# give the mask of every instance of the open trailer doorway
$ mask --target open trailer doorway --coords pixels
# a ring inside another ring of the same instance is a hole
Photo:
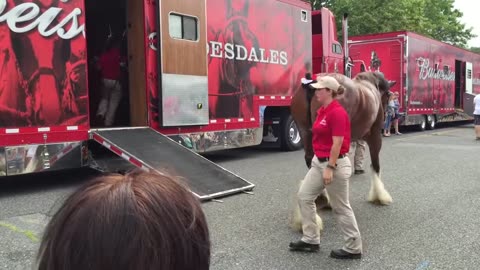
[[[135,126],[148,126],[147,115],[145,80],[145,58],[143,1],[127,0],[85,0],[86,32],[88,63],[88,78],[90,117],[90,126],[94,128],[126,127]]]

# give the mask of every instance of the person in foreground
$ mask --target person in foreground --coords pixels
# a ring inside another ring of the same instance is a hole
[[[302,219],[303,236],[299,241],[290,243],[289,248],[293,251],[315,252],[319,250],[320,244],[320,235],[319,228],[316,222],[316,211],[315,200],[326,187],[334,216],[344,236],[345,244],[341,249],[331,250],[330,257],[344,259],[360,259],[362,255],[362,240],[354,214],[349,202],[349,179],[352,174],[351,161],[347,156],[350,146],[350,121],[346,111],[335,98],[339,94],[343,94],[344,88],[331,76],[319,77],[317,82],[310,85],[315,89],[315,97],[322,106],[317,112],[317,117],[312,127],[314,155],[311,167],[301,185],[298,192],[298,202]]]
[[[41,243],[37,263],[40,270],[113,269],[119,270],[150,269],[175,269],[208,270],[210,262],[210,241],[208,227],[200,203],[187,188],[172,177],[151,173],[133,172],[125,175],[113,174],[90,181],[70,196],[48,224]]]

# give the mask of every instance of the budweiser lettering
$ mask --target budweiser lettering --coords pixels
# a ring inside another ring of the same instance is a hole
[[[430,66],[429,59],[422,58],[418,58],[417,61],[418,65],[420,68],[419,78],[423,80],[427,79],[428,78],[438,79],[450,81],[454,81],[455,79],[455,73],[449,69],[446,73],[443,69],[439,68],[436,72],[435,68],[434,68]]]
[[[277,64],[284,65],[288,65],[287,53],[283,51],[273,50],[267,50],[263,48],[257,48],[252,47],[249,51],[245,46],[236,44],[226,43],[225,44],[218,42],[210,41],[207,50],[210,56],[210,57],[232,59],[244,61],[251,61],[255,62]]]
[[[61,39],[71,39],[82,33],[85,38],[84,25],[79,25],[78,17],[82,14],[82,10],[78,8],[73,9],[71,13],[66,15],[58,24],[52,24],[54,20],[58,18],[63,9],[56,7],[49,7],[42,15],[40,12],[40,7],[34,3],[23,3],[16,6],[5,12],[7,4],[7,0],[0,0],[0,23],[6,22],[11,31],[17,33],[25,33],[37,28],[38,32],[44,37],[48,37],[56,33]],[[71,23],[70,29],[64,29],[64,27]],[[69,0],[65,0],[62,2],[66,2]]]

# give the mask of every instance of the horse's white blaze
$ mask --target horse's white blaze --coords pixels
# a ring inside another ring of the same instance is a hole
[[[381,176],[374,172],[371,173],[373,173],[373,177],[371,182],[371,186],[368,198],[368,201],[372,202],[377,201],[384,205],[388,205],[389,204],[393,201],[391,196],[388,192],[384,187],[384,185],[380,178],[380,177]]]

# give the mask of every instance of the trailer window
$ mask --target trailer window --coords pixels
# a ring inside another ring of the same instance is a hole
[[[332,52],[336,54],[342,54],[342,49],[340,45],[338,44],[332,44]]]
[[[169,33],[172,38],[189,40],[194,41],[198,41],[198,22],[197,18],[185,15],[171,13],[169,16]]]
[[[301,20],[302,22],[306,22],[308,21],[307,16],[307,11],[305,10],[301,10]]]
[[[443,69],[444,73],[448,73],[450,69],[451,68],[447,65],[444,65]]]

